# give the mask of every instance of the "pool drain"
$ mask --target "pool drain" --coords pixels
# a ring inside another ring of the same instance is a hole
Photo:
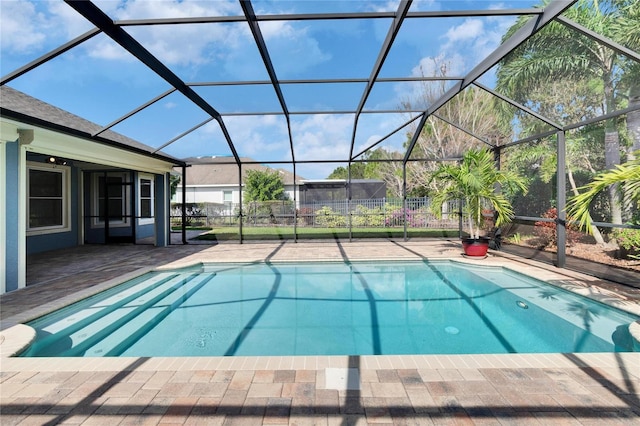
[[[455,335],[459,333],[459,329],[455,327],[451,326],[447,326],[445,329],[445,332],[449,334]]]

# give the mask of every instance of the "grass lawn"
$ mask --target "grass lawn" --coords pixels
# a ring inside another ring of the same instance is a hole
[[[276,226],[272,227],[243,227],[243,238],[246,240],[267,240],[290,239],[294,239],[294,228],[286,226],[281,227]],[[300,227],[296,230],[298,239],[319,239],[348,238],[349,234],[348,229],[342,228],[314,228]],[[404,229],[400,227],[396,228],[357,228],[352,230],[352,238],[402,238],[404,235]],[[415,238],[458,237],[458,229],[419,229],[409,228],[406,235],[411,238]],[[232,227],[224,227],[220,228],[215,228],[208,232],[197,237],[200,240],[214,240],[218,241],[235,240],[239,240],[239,235],[238,228]]]

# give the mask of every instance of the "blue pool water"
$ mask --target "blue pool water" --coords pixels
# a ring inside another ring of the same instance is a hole
[[[628,327],[637,317],[548,285],[507,269],[478,266],[469,267],[446,261],[428,262],[386,262],[366,263],[214,264],[174,271],[153,272],[30,323],[37,331],[37,341],[21,356],[174,356],[448,354],[564,352],[607,352],[632,350]]]

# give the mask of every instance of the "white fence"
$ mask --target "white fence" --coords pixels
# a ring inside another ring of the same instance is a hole
[[[430,211],[428,197],[408,198],[405,205],[402,199],[332,200],[307,204],[301,204],[297,210],[292,200],[245,203],[242,210],[242,226],[293,226],[297,219],[297,227],[363,228],[404,227],[405,223],[411,228],[431,228],[450,229],[458,227],[458,202],[452,202],[444,206],[442,218],[438,218]],[[186,208],[187,226],[238,226],[240,218],[240,205],[236,203],[221,204],[207,203],[189,203]],[[181,206],[177,203],[172,210],[172,223],[178,225],[181,221]]]

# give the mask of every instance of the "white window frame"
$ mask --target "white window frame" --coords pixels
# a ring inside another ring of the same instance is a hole
[[[142,212],[142,199],[149,199],[151,212],[151,217],[141,217],[137,220],[139,225],[146,225],[155,223],[155,179],[153,175],[140,173],[138,176],[137,199],[137,207],[138,215],[141,216]],[[143,180],[148,180],[150,183],[150,197],[142,197],[142,186]]]
[[[100,219],[99,210],[99,186],[100,178],[105,176],[103,173],[93,173],[92,184],[93,202],[91,207],[92,211],[92,227],[97,228],[103,228],[105,225],[105,221]],[[125,227],[129,226],[130,206],[131,205],[129,185],[123,185],[122,202],[123,208],[122,214],[124,219],[120,221],[109,221],[109,227]],[[122,177],[123,184],[126,184],[129,180],[130,174],[126,172],[107,172],[106,177]]]
[[[67,166],[34,162],[26,162],[27,193],[26,218],[27,236],[67,232],[71,231],[71,168]],[[59,173],[62,177],[62,192],[61,196],[62,202],[62,224],[43,227],[30,227],[30,208],[29,179],[31,170],[37,170],[52,173]]]

